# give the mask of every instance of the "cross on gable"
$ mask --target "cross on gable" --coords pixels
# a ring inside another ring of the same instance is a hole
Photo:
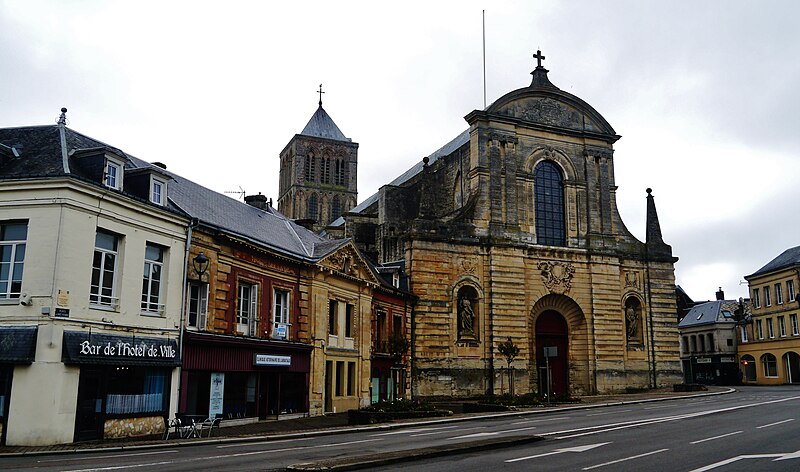
[[[537,59],[537,67],[541,67],[542,65],[542,60],[546,59],[545,58],[545,56],[541,54],[541,51],[537,49],[537,53],[532,56]]]
[[[319,91],[317,92],[319,95],[319,105],[321,108],[322,104],[322,94],[326,92],[323,92],[322,89],[322,84],[320,84],[319,87]]]

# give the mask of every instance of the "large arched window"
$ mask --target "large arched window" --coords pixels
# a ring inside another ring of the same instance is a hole
[[[534,173],[535,207],[536,236],[538,244],[553,246],[565,246],[565,228],[563,178],[560,170],[556,164],[550,161],[543,161],[536,166]]]
[[[318,217],[318,204],[317,195],[315,194],[311,194],[308,200],[307,214],[306,218],[317,221]]]
[[[341,205],[340,200],[338,196],[335,196],[332,201],[331,208],[331,221],[333,221],[337,219],[341,214]]]

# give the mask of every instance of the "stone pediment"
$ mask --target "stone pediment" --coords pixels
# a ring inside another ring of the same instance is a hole
[[[347,244],[320,260],[318,264],[320,267],[332,273],[336,273],[366,281],[375,284],[379,284],[379,281],[373,272],[369,267],[367,261],[364,259],[351,242]]]

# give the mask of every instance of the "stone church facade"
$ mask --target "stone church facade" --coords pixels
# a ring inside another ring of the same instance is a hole
[[[353,237],[361,251],[382,264],[401,260],[410,279],[410,290],[418,299],[412,313],[412,387],[415,398],[475,395],[509,391],[506,359],[498,351],[499,344],[510,340],[521,349],[512,363],[516,393],[531,391],[561,395],[599,393],[672,384],[681,380],[675,306],[674,258],[671,247],[663,242],[652,192],[647,188],[647,241],[638,241],[626,228],[616,207],[613,144],[620,138],[606,120],[585,101],[552,85],[540,60],[530,85],[506,94],[484,110],[475,110],[465,117],[470,128],[347,213],[327,231],[333,235]]]

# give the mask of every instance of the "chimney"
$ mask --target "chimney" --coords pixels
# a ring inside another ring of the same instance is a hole
[[[159,162],[155,161],[157,162],[152,162],[152,165],[163,169],[166,170],[167,168],[166,164],[162,163],[163,162]]]
[[[265,211],[267,210],[267,197],[259,192],[257,195],[253,195],[245,196],[244,199],[247,204],[255,207]]]
[[[724,292],[720,286],[719,289],[716,293],[716,300],[721,301],[725,299]]]

